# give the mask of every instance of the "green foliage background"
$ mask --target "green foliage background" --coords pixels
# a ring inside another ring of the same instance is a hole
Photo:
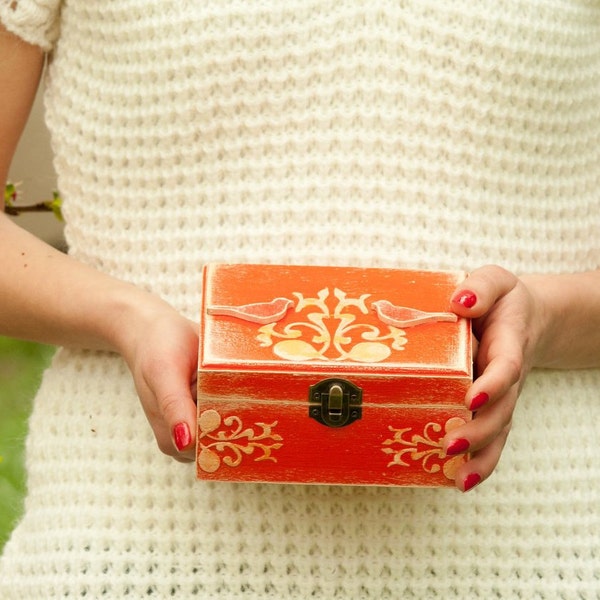
[[[33,397],[41,379],[42,372],[49,362],[54,351],[52,347],[0,337],[0,553],[21,514],[25,492],[24,449],[27,430],[27,422],[31,409]]]

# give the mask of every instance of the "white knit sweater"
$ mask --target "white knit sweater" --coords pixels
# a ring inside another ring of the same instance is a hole
[[[278,262],[468,269],[493,261],[515,271],[574,271],[600,267],[600,4],[595,0],[425,0],[353,1],[299,0],[248,2],[241,0],[1,0],[0,16],[7,27],[52,52],[46,102],[71,252],[77,258],[163,296],[185,315],[197,316],[201,265],[208,261]],[[282,598],[600,598],[600,370],[532,373],[524,390],[500,465],[489,480],[465,496],[453,490],[214,484],[196,482],[193,467],[175,463],[158,452],[123,362],[115,355],[62,349],[45,377],[34,407],[27,447],[29,490],[25,513],[0,561],[0,598],[121,597]]]

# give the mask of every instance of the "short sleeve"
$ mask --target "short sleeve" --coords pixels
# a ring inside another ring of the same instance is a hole
[[[59,34],[59,20],[61,0],[0,0],[0,20],[7,29],[29,43],[40,46],[45,51],[51,50]]]

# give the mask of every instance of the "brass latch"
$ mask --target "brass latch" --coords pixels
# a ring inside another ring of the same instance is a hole
[[[309,416],[325,426],[339,428],[350,424],[362,417],[362,389],[347,380],[336,378],[329,378],[311,386],[309,390]]]

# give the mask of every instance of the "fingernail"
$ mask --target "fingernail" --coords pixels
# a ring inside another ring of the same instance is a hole
[[[461,305],[466,308],[472,308],[476,304],[477,300],[477,296],[473,292],[469,291],[462,291],[456,296],[452,300],[452,301]]]
[[[484,405],[489,401],[489,395],[484,392],[480,392],[473,397],[470,404],[469,408],[471,411],[475,411]]]
[[[463,438],[459,438],[450,442],[446,450],[446,455],[453,456],[464,452],[468,450],[470,444],[468,440]]]
[[[174,442],[176,447],[180,452],[186,449],[191,443],[191,435],[189,427],[186,422],[180,422],[174,426],[173,431],[173,436]]]
[[[480,483],[482,478],[478,473],[471,473],[467,475],[463,481],[463,490],[465,493]]]

